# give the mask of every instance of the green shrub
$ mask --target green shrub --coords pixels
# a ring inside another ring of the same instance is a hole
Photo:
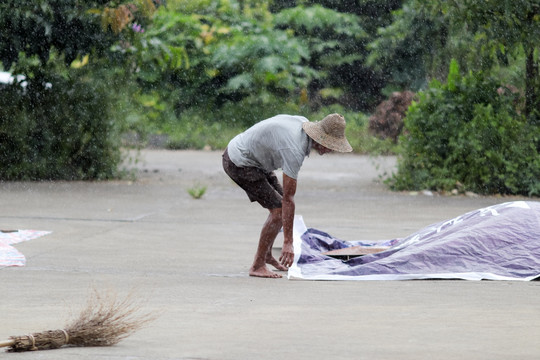
[[[477,73],[461,77],[455,61],[451,65],[447,84],[432,82],[429,89],[419,94],[419,102],[412,104],[405,119],[405,135],[401,137],[402,149],[398,162],[398,171],[386,181],[395,190],[412,189],[416,190],[425,189],[448,191],[455,189],[485,194],[501,194],[540,195],[540,158],[535,146],[539,138],[539,128],[528,125],[524,116],[516,111],[517,98],[509,92],[499,94],[503,88],[496,79]]]
[[[123,110],[114,105],[111,83],[85,76],[80,72],[70,71],[71,75],[66,77],[57,75],[47,77],[47,83],[38,78],[28,78],[26,87],[16,83],[0,89],[0,163],[0,180],[28,180],[59,179],[67,180],[108,179],[119,175],[118,166],[122,159],[120,144],[120,131],[122,126]]]

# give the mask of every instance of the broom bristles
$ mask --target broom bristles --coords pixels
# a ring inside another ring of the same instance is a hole
[[[113,345],[130,335],[154,319],[155,317],[150,314],[140,314],[140,307],[133,301],[133,293],[120,301],[114,293],[104,297],[97,292],[94,292],[94,296],[89,301],[85,309],[80,313],[79,317],[66,327],[66,330],[69,335],[69,344],[79,346],[108,346]]]
[[[11,337],[8,352],[54,349],[67,345],[80,346],[112,346],[138,330],[149,322],[156,318],[152,314],[140,314],[140,306],[133,301],[133,293],[121,301],[115,295],[110,293],[105,296],[101,295],[94,289],[94,296],[90,298],[86,306],[76,319],[63,329],[45,331],[28,335]]]

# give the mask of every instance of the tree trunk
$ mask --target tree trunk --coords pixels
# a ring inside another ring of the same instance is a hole
[[[525,98],[526,102],[525,107],[525,114],[529,122],[534,125],[540,126],[540,80],[539,65],[534,57],[535,47],[531,46],[526,49],[526,65]]]

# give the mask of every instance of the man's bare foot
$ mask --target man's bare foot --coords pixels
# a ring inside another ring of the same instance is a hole
[[[257,269],[251,268],[249,272],[250,277],[251,276],[257,277],[274,278],[280,278],[283,276],[282,275],[275,273],[267,268],[268,267],[264,266]]]
[[[267,256],[266,263],[270,265],[271,265],[275,268],[280,271],[287,271],[288,269],[287,267],[283,265],[277,260],[272,256],[271,255],[269,259]]]

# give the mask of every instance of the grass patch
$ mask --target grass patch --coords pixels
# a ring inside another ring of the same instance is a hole
[[[188,194],[194,199],[201,199],[206,192],[207,188],[206,186],[196,185],[187,190]]]
[[[168,140],[165,146],[170,149],[210,149],[214,150],[221,149],[225,149],[229,141],[237,134],[245,130],[237,126],[228,126],[217,122],[209,124],[201,121],[194,121],[190,122],[186,120],[182,120],[177,123],[168,125],[163,132],[168,135]]]
[[[232,138],[249,127],[238,122],[229,122],[221,120],[208,120],[204,115],[189,113],[178,119],[168,121],[159,125],[154,124],[150,127],[153,132],[165,137],[164,147],[175,150],[188,149],[202,150],[200,149],[219,150],[225,149]],[[346,135],[355,153],[377,155],[387,155],[396,153],[397,145],[390,140],[382,140],[372,135],[368,129],[368,124],[369,115],[357,112],[348,111],[339,106],[332,106],[323,108],[317,112],[305,113],[298,113],[312,121],[320,121],[327,115],[331,113],[339,113],[345,116],[347,122]],[[219,119],[227,118],[224,114],[220,114]],[[274,114],[283,113],[277,110]]]

